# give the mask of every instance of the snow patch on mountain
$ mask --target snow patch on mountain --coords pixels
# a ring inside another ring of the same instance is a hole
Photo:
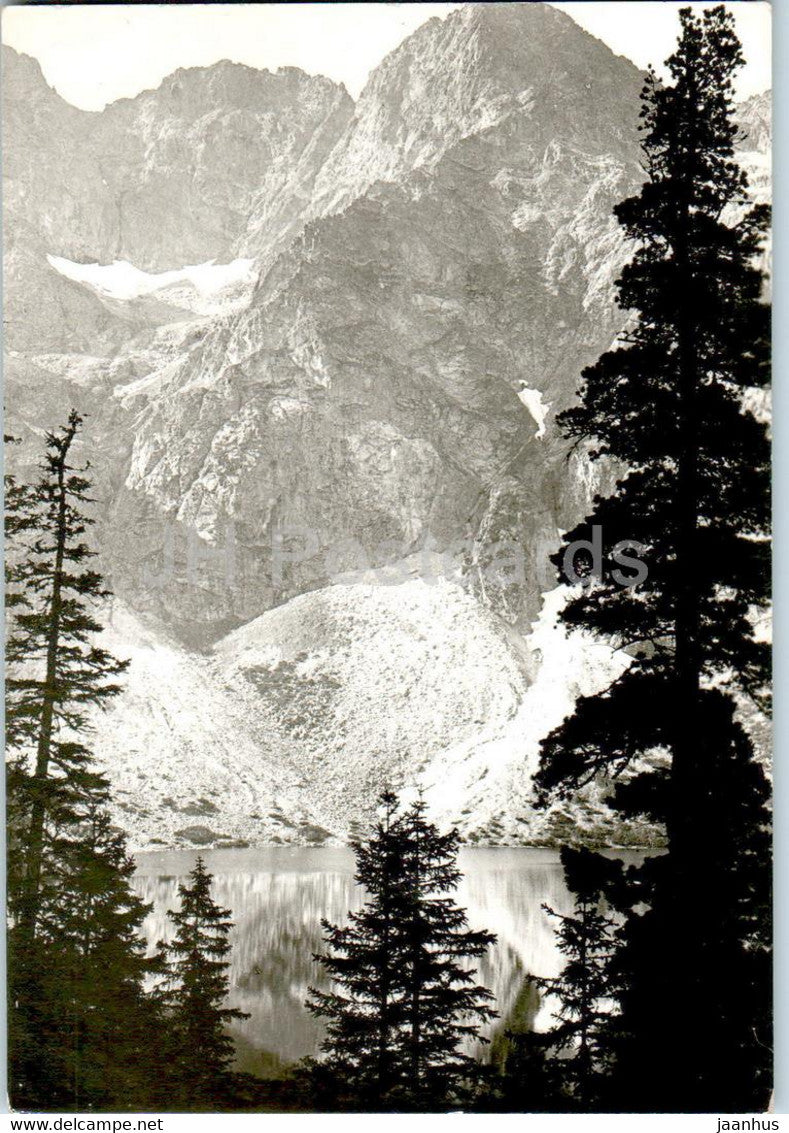
[[[64,277],[91,288],[96,294],[121,302],[129,302],[152,296],[167,304],[185,309],[199,315],[228,314],[231,310],[243,309],[250,300],[257,278],[254,259],[239,258],[225,265],[213,261],[162,272],[146,272],[125,260],[117,260],[109,264],[77,263],[63,257],[47,254],[47,262]]]
[[[541,439],[546,433],[546,418],[549,407],[544,403],[541,391],[523,386],[518,394],[520,400],[527,408],[531,414],[537,426],[535,437]]]

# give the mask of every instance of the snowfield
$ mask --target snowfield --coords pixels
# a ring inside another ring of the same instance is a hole
[[[179,269],[155,273],[143,271],[127,261],[117,260],[110,264],[76,263],[65,258],[47,254],[47,261],[58,273],[75,282],[86,286],[99,296],[125,303],[151,297],[174,307],[180,307],[199,315],[217,315],[243,308],[248,302],[257,280],[254,259],[240,258],[226,264],[211,262],[186,266]]]

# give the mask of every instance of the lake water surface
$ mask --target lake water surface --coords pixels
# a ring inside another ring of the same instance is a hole
[[[214,877],[213,898],[230,911],[235,925],[231,939],[230,1003],[250,1013],[250,1018],[233,1025],[240,1067],[256,1073],[276,1073],[278,1066],[316,1052],[323,1029],[303,1006],[309,985],[327,986],[311,954],[322,949],[320,918],[344,924],[349,910],[359,909],[364,896],[353,880],[354,856],[347,848],[264,847],[205,851],[202,856]],[[527,974],[552,977],[562,967],[551,920],[540,906],[545,903],[562,913],[571,907],[557,852],[543,849],[469,848],[461,851],[459,863],[464,875],[456,900],[467,910],[471,927],[495,932],[498,941],[478,964],[479,980],[494,993],[502,1021],[509,1015]],[[144,927],[150,945],[170,936],[166,910],[177,906],[177,887],[193,866],[197,854],[189,850],[139,853],[133,886],[153,907]]]

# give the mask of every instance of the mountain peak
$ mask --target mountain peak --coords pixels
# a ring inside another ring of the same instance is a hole
[[[531,118],[547,144],[553,131],[585,147],[590,143],[622,156],[631,154],[643,77],[633,63],[617,55],[564,14],[544,3],[468,4],[444,17],[429,20],[400,44],[374,69],[357,103],[354,119],[320,176],[317,211],[339,210],[375,182],[399,180],[415,169],[430,167],[462,140],[510,121]]]
[[[569,16],[550,5],[533,0],[517,3],[469,3],[451,12],[443,19],[435,17],[419,27],[388,55],[372,73],[365,89],[377,87],[390,78],[392,70],[407,61],[418,63],[424,70],[438,70],[459,65],[466,68],[473,62],[510,89],[522,89],[530,75],[522,69],[527,64],[539,71],[575,74],[586,61],[586,72],[595,64],[606,69],[612,65],[630,80],[641,84],[641,73],[631,61],[615,54],[608,46],[581,27]]]
[[[11,103],[28,103],[32,100],[39,102],[48,99],[54,99],[76,112],[76,108],[70,106],[46,80],[39,62],[32,56],[18,51],[6,44],[1,44],[3,102],[7,105]]]
[[[165,76],[157,86],[140,92],[132,97],[119,99],[107,106],[108,113],[123,113],[153,101],[166,105],[178,114],[186,113],[191,120],[220,107],[225,111],[233,109],[268,110],[287,113],[290,105],[306,95],[313,100],[329,102],[340,99],[352,106],[352,100],[343,86],[322,75],[312,75],[296,67],[288,66],[272,71],[226,59],[202,66],[183,67]]]

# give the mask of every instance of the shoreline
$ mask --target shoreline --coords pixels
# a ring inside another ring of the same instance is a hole
[[[239,839],[233,841],[195,845],[176,843],[147,844],[143,846],[129,844],[129,852],[135,859],[143,855],[187,853],[196,854],[245,851],[257,852],[294,851],[298,852],[311,851],[315,852],[345,850],[352,853],[352,848],[349,842],[333,840],[320,843],[302,842],[249,842]],[[460,842],[460,852],[477,851],[539,851],[556,854],[568,843],[551,842],[515,843]],[[592,844],[580,841],[576,845],[583,845],[601,854],[644,853],[663,853],[666,848],[665,842]]]

